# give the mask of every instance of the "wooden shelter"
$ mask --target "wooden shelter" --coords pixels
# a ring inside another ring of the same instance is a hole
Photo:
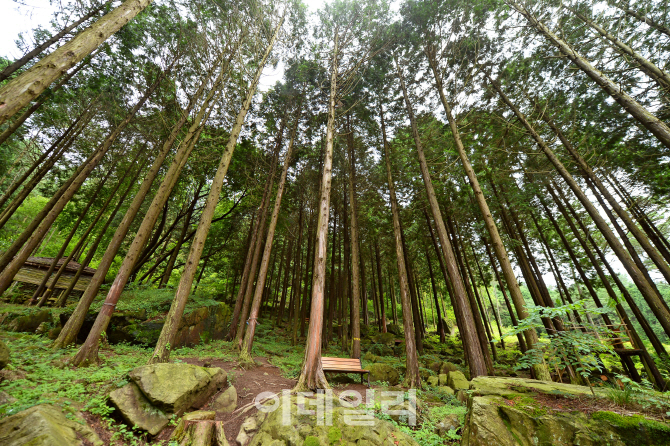
[[[54,259],[46,257],[29,257],[14,277],[14,281],[32,284],[36,285],[40,285],[45,275],[48,271]],[[66,266],[65,270],[56,283],[54,289],[64,289],[68,288],[77,272],[82,265],[78,262],[70,261]],[[89,267],[84,267],[82,272],[73,289],[79,291],[84,291],[90,282],[96,270]],[[57,264],[46,285],[51,288],[53,280],[57,272],[67,259],[62,257]]]

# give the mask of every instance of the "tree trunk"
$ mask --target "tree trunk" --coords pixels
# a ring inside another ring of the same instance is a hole
[[[670,36],[670,28],[658,23],[652,19],[628,7],[622,6],[614,1],[612,0],[608,0],[607,3],[623,11],[627,14],[633,17],[649,26],[649,27],[669,36]]]
[[[555,123],[550,115],[545,112],[543,118],[559,138],[562,144],[568,151],[577,164],[582,175],[589,180],[595,185],[594,195],[598,198],[598,191],[602,195],[626,226],[663,275],[667,283],[670,283],[670,266],[665,260],[658,250],[654,248],[642,230],[637,226],[628,213],[616,200],[584,159],[565,136]],[[639,264],[638,268],[642,269]]]
[[[454,299],[458,301],[458,309],[464,330],[461,334],[464,346],[464,350],[469,366],[471,379],[475,377],[487,374],[487,369],[481,345],[475,331],[475,323],[472,310],[469,305],[463,281],[459,274],[451,244],[448,238],[435,193],[420,139],[417,126],[403,77],[396,60],[397,69],[410,122],[428,199],[435,223],[449,274],[454,290]]]
[[[89,249],[87,254],[71,281],[67,289],[63,291],[59,297],[58,301],[62,304],[66,302],[68,297],[73,290],[85,267],[89,265],[95,254],[107,230],[114,220],[116,215],[125,202],[125,199],[132,189],[142,171],[144,166],[141,166],[127,189],[124,191],[112,213],[108,216],[107,220]],[[91,232],[97,223],[95,219],[87,229],[87,233]],[[70,320],[75,321],[75,317],[71,316],[66,324],[66,328]],[[83,299],[83,295],[77,306],[77,310]],[[77,328],[73,336],[77,336],[79,328]],[[103,214],[99,214],[97,218],[101,218]],[[87,237],[86,233],[82,238]],[[89,311],[87,306],[86,311]],[[54,346],[58,345],[55,342]],[[73,315],[77,312],[75,311]]]
[[[351,358],[360,358],[361,354],[360,339],[360,317],[361,285],[360,281],[361,267],[359,247],[360,246],[359,237],[358,217],[356,191],[356,163],[353,132],[350,121],[350,116],[348,113],[347,118],[347,126],[348,130],[347,141],[349,156],[349,173],[348,178],[350,211],[351,217],[350,227],[351,231],[352,278],[351,329],[352,343]],[[384,322],[383,332],[386,332],[386,325]]]
[[[325,157],[320,190],[319,211],[316,230],[317,236],[312,285],[312,294],[309,331],[303,365],[295,391],[326,389],[330,388],[323,371],[321,359],[321,341],[323,325],[323,314],[326,272],[328,229],[332,174],[333,154],[333,142],[335,130],[337,85],[339,48],[339,32],[336,28],[335,32],[331,66],[330,93],[329,99]]]
[[[84,218],[87,216],[89,210],[95,202],[98,195],[108,179],[112,172],[111,169],[99,182],[91,197],[72,227],[69,233],[66,237],[58,252],[51,263],[41,282],[31,297],[30,302],[33,303],[41,296],[59,261],[62,257]],[[39,300],[37,307],[42,307],[47,298]],[[53,287],[57,283],[57,279],[51,282]],[[63,264],[64,266],[70,261],[68,260]]]
[[[86,341],[72,361],[74,366],[97,361],[97,351],[100,334],[105,331],[120,295],[145,244],[151,235],[152,230],[185,164],[199,137],[202,123],[206,121],[211,111],[208,106],[216,95],[216,89],[220,83],[225,67],[221,72],[192,123],[186,135],[180,143],[172,161],[152,201],[128,250],[120,268]],[[187,109],[183,113],[180,120],[173,128],[140,188],[113,237],[90,284],[55,344],[57,346],[64,347],[73,341],[82,325],[84,318],[104,279],[128,231],[169,151],[187,120],[190,112],[202,94],[209,79],[206,78],[192,98]],[[71,330],[67,330],[69,341],[61,336],[72,320]],[[209,78],[214,70],[209,73]]]
[[[259,62],[255,75],[250,85],[244,102],[238,114],[212,183],[190,250],[172,305],[167,315],[153,355],[148,363],[166,362],[169,358],[170,350],[169,346],[173,343],[192,285],[197,268],[211,224],[214,212],[219,201],[221,190],[238,138],[257,88],[262,71],[277,39],[284,21],[284,16],[282,16],[269,42],[262,58]]]
[[[0,88],[0,125],[41,93],[55,80],[89,54],[151,3],[151,0],[126,0],[125,2],[98,20],[85,30],[44,58],[23,73]]]
[[[528,315],[523,297],[506,250],[474,170],[470,162],[461,139],[457,124],[443,90],[442,80],[438,73],[434,52],[426,50],[426,55],[429,61],[444,110],[447,116],[452,133],[460,158],[469,181],[489,235],[493,249],[500,265],[507,285],[518,315],[521,320],[525,319]],[[534,366],[535,377],[539,380],[550,381],[551,377],[547,366],[543,364]],[[530,350],[538,343],[537,333],[533,330],[527,330],[524,334],[527,346]]]
[[[399,283],[400,299],[402,312],[406,357],[406,362],[405,385],[411,388],[416,388],[421,386],[421,378],[419,372],[418,358],[413,329],[411,312],[412,312],[410,299],[407,272],[402,237],[399,214],[394,182],[392,176],[390,157],[390,149],[387,142],[384,115],[381,100],[379,104],[381,121],[382,135],[382,140],[390,198],[391,208],[393,219],[394,236]]]
[[[272,159],[270,172],[266,184],[266,190],[264,194],[263,204],[260,212],[258,230],[249,272],[247,285],[246,285],[237,328],[234,340],[234,346],[237,348],[241,346],[246,324],[249,322],[247,319],[250,309],[251,300],[254,292],[254,286],[256,275],[259,265],[268,214],[272,189],[274,182],[275,174],[283,138],[285,123],[285,117],[278,132],[277,140]]]
[[[262,259],[252,303],[249,315],[249,321],[240,353],[240,361],[244,363],[253,363],[251,352],[261,301],[262,295],[265,285],[266,276],[268,271],[270,258],[277,223],[289,165],[291,160],[293,146],[296,132],[300,119],[300,110],[295,117],[295,123],[291,131],[289,144],[285,155],[282,173],[279,182],[274,206],[269,226]]]
[[[593,21],[582,14],[573,9],[568,6],[562,6],[570,11],[581,20],[596,31],[601,36],[612,43],[618,52],[633,59],[642,71],[655,81],[661,90],[667,93],[670,88],[670,75],[664,70],[660,68],[640,54],[608,32]]]

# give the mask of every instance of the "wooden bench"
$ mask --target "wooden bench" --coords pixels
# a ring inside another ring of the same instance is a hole
[[[360,359],[349,358],[321,357],[324,372],[339,373],[355,373],[361,375],[361,384],[363,384],[363,375],[367,374],[368,387],[370,387],[369,374],[369,370],[362,369],[362,363]]]

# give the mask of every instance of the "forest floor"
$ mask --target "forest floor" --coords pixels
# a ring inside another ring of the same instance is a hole
[[[167,445],[176,424],[175,420],[154,439],[126,425],[109,403],[108,394],[128,382],[128,371],[146,364],[153,351],[153,347],[125,344],[101,345],[99,366],[75,368],[67,363],[76,352],[76,347],[60,350],[51,350],[51,340],[44,335],[0,331],[0,338],[10,347],[11,364],[0,372],[0,419],[38,404],[50,403],[65,409],[73,418],[80,411],[87,422],[107,445]],[[290,344],[291,333],[282,327],[276,328],[268,319],[260,319],[253,350],[256,367],[242,368],[237,360],[237,354],[231,342],[213,340],[196,346],[173,349],[170,360],[209,367],[219,367],[226,371],[229,384],[235,386],[238,396],[238,410],[229,414],[217,412],[217,420],[223,421],[228,440],[233,446],[243,420],[255,413],[254,398],[261,392],[280,393],[295,386],[304,355],[305,338],[300,338],[295,346]],[[447,436],[439,437],[435,432],[436,424],[446,416],[456,415],[463,424],[466,409],[464,404],[440,389],[427,386],[418,391],[420,426],[412,428],[400,425],[401,429],[415,438],[421,446],[459,444],[461,429],[452,430]],[[554,395],[545,395],[537,402],[551,411],[577,411],[588,413],[609,409],[622,414],[642,413],[661,420],[670,415],[651,408],[666,406],[652,403],[642,407],[637,400],[639,394],[612,388],[612,398],[564,398]],[[435,363],[450,362],[467,375],[467,369],[462,362],[462,348],[457,337],[447,338],[447,343],[440,343],[437,335],[431,332],[424,342],[424,353],[420,358],[422,375],[435,374],[429,368]],[[363,363],[382,362],[396,368],[402,378],[405,362],[404,354],[366,357],[377,345],[371,339],[377,337],[374,328],[366,327]],[[515,370],[520,354],[513,343],[507,343],[507,349],[499,348],[495,375],[528,377],[527,372]],[[335,394],[348,390],[358,391],[365,399],[366,386],[359,383],[359,375],[328,375]],[[336,338],[323,352],[324,356],[349,357]],[[371,382],[374,390],[401,389],[384,382]],[[611,386],[612,378],[597,381],[597,386]],[[202,408],[206,410],[219,394],[215,394]]]
[[[154,349],[144,346],[121,344],[101,346],[98,367],[73,368],[67,362],[76,352],[76,348],[54,350],[50,349],[51,340],[43,335],[0,331],[0,337],[11,349],[11,364],[0,372],[0,418],[11,415],[34,405],[48,403],[70,410],[71,414],[80,411],[88,424],[94,429],[106,445],[168,445],[176,423],[172,423],[154,438],[126,426],[110,405],[107,397],[111,391],[127,383],[127,373],[134,368],[146,364]],[[230,342],[215,340],[198,346],[175,349],[170,357],[172,361],[210,367],[219,367],[226,371],[229,384],[235,386],[238,394],[238,409],[248,407],[247,411],[238,410],[229,414],[217,412],[217,420],[223,421],[228,441],[233,446],[241,425],[246,418],[255,413],[254,398],[261,392],[279,392],[294,388],[304,354],[304,339],[300,339],[297,346],[292,346],[288,340],[289,336],[283,329],[274,329],[261,321],[253,352],[257,367],[241,368]],[[336,395],[345,390],[354,390],[362,394],[364,403],[367,385],[359,384],[359,375],[328,376]],[[347,357],[336,342],[323,355]],[[461,403],[450,397],[454,412],[463,415],[466,407]],[[373,382],[371,388],[378,390],[390,389],[388,383]],[[220,393],[216,393],[201,409],[206,411]],[[453,444],[457,438],[442,442],[429,444]],[[388,360],[404,363],[404,358],[389,358]]]

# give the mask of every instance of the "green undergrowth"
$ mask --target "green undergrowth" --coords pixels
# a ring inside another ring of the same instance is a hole
[[[417,390],[417,421],[415,426],[410,425],[407,418],[403,416],[396,420],[381,411],[381,404],[377,402],[372,412],[375,417],[389,422],[396,426],[399,430],[409,435],[422,446],[435,446],[460,444],[461,432],[464,425],[467,407],[452,395],[440,392],[435,389]],[[445,432],[442,436],[438,435],[437,430],[441,422],[454,416],[457,418],[459,427]]]
[[[116,307],[116,311],[122,311],[137,312],[146,311],[146,316],[148,320],[164,314],[168,311],[175,295],[175,290],[167,288],[165,289],[155,289],[140,287],[134,288],[128,287],[122,294]],[[203,293],[190,294],[185,310],[185,314],[198,308],[206,306],[217,305],[219,302],[214,299],[212,295]],[[105,292],[99,294],[96,300],[91,306],[91,311],[98,313],[104,301]]]

